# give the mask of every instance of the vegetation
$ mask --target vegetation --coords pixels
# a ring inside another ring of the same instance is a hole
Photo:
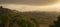
[[[55,23],[54,24],[49,26],[52,27],[60,27],[60,16],[58,16],[58,20],[53,22]]]
[[[6,8],[0,7],[0,27],[37,27],[36,23],[37,24],[34,20],[30,20],[32,19],[26,16],[23,16],[19,13],[21,12],[11,10]]]
[[[56,12],[58,13],[54,12],[20,12],[15,10],[11,10],[7,8],[0,7],[0,27],[39,27],[39,25],[44,24],[50,24],[54,18],[55,19],[56,19],[56,15],[57,17],[60,13]],[[53,27],[51,26],[55,27],[56,23],[58,22],[60,21],[54,21],[54,25],[50,25],[50,27]],[[52,18],[53,18],[53,19],[52,20]],[[58,20],[59,20],[59,19],[58,18]],[[60,23],[58,23],[58,24],[59,24]]]

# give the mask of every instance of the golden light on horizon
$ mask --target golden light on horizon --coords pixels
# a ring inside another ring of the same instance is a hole
[[[60,11],[60,0],[59,0],[53,4],[49,5],[45,5],[41,6],[41,5],[36,6],[32,5],[25,5],[23,4],[24,5],[18,4],[4,4],[4,7],[16,10],[21,11],[56,11],[60,12],[59,9]]]

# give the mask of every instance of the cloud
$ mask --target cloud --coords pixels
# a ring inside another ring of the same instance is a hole
[[[30,5],[45,5],[52,4],[58,0],[0,0],[0,4],[19,4]]]

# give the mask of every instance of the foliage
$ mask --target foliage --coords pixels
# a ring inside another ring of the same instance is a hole
[[[21,15],[18,11],[17,13],[12,10],[5,8],[0,8],[1,12],[0,10],[0,27],[37,27],[36,23],[32,20],[30,20],[32,19],[25,16],[21,16]]]
[[[52,27],[60,27],[60,16],[58,16],[58,20],[53,22],[55,23],[54,24],[49,26]]]

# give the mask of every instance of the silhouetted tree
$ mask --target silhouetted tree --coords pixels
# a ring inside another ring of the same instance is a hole
[[[60,14],[58,17],[58,20],[53,22],[55,24],[49,26],[52,27],[60,27]]]

